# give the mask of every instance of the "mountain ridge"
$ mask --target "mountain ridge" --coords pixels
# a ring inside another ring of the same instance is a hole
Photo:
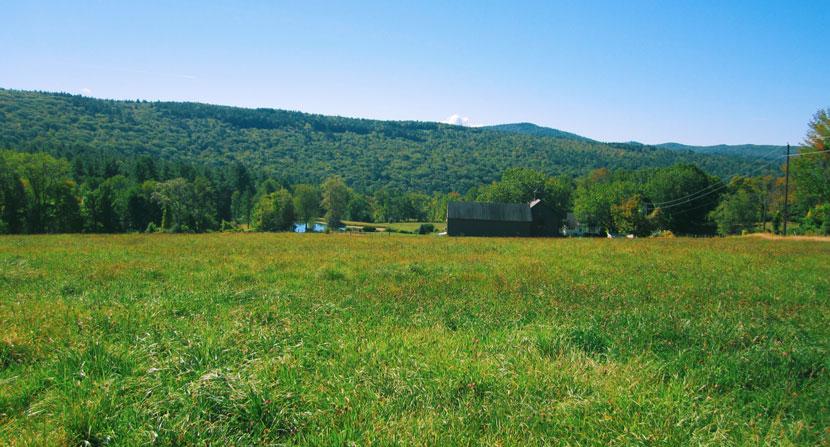
[[[654,146],[667,149],[681,151],[686,150],[699,153],[710,154],[720,154],[729,155],[748,156],[771,159],[783,156],[787,146],[773,145],[743,144],[737,145],[731,145],[723,144],[703,146],[688,145],[680,143],[669,142],[655,145]]]
[[[777,158],[784,153],[772,154],[773,152],[785,150],[787,146],[755,144],[745,144],[729,145],[725,144],[707,145],[691,145],[674,142],[655,144],[647,144],[636,141],[629,141],[625,142],[606,142],[606,144],[640,145],[667,149],[677,151],[688,151],[705,154],[714,154],[768,158]],[[554,128],[539,125],[527,122],[519,122],[485,126],[481,128],[507,132],[520,133],[530,135],[539,135],[554,136],[584,141],[600,142],[588,137]]]
[[[519,122],[517,123],[508,123],[480,127],[483,129],[505,132],[521,133],[529,135],[546,136],[592,142],[599,142],[593,139],[569,132],[554,128],[541,126],[530,122]]]
[[[69,158],[76,154],[121,160],[144,156],[216,166],[239,161],[256,170],[259,175],[277,179],[287,184],[319,181],[332,174],[339,174],[356,190],[367,192],[387,187],[399,190],[459,192],[497,179],[510,167],[530,167],[550,175],[578,176],[596,168],[631,169],[668,166],[679,163],[693,163],[714,175],[726,177],[747,171],[751,165],[745,158],[712,154],[699,154],[654,147],[622,147],[567,135],[533,135],[482,128],[470,128],[433,122],[411,121],[388,121],[328,116],[276,109],[253,109],[188,102],[134,101],[99,99],[61,93],[35,92],[0,89],[0,148],[31,152],[42,151]]]

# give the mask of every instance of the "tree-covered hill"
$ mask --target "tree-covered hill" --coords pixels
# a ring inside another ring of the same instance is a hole
[[[456,126],[426,122],[383,121],[326,116],[272,109],[251,109],[192,103],[102,100],[66,94],[19,91],[0,89],[0,148],[31,152],[40,151],[71,158],[79,154],[129,159],[146,155],[162,160],[179,161],[217,167],[239,160],[261,175],[279,179],[288,184],[320,181],[333,173],[340,175],[357,191],[370,192],[384,186],[405,190],[424,191],[464,191],[471,187],[495,180],[509,167],[529,167],[548,174],[580,175],[596,168],[628,169],[667,166],[683,162],[694,163],[713,175],[725,177],[757,169],[758,159],[670,150],[651,146],[610,145],[588,140]]]
[[[694,146],[677,143],[663,143],[655,146],[662,148],[680,151],[687,151],[704,154],[715,154],[767,158],[780,158],[786,153],[786,146],[762,145],[755,145],[751,144],[743,145],[724,145],[702,146]]]
[[[639,146],[647,146],[683,152],[713,155],[725,155],[752,158],[763,158],[770,159],[781,158],[785,152],[786,146],[748,144],[742,145],[726,145],[696,146],[671,142],[653,145],[647,145],[637,142],[628,142],[624,143],[608,143],[617,147],[628,146],[632,147]],[[554,137],[596,143],[597,141],[580,135],[552,128],[540,126],[530,123],[513,123],[482,127],[485,129],[529,135]]]
[[[552,137],[588,142],[596,142],[596,141],[586,137],[557,129],[539,126],[532,123],[523,122],[521,123],[515,123],[495,125],[482,127],[486,129],[510,133],[516,133],[528,135]]]
[[[786,150],[786,146],[748,144],[740,145],[725,145],[697,146],[671,142],[653,145],[647,145],[637,142],[626,142],[624,143],[608,143],[616,147],[632,147],[646,146],[683,152],[713,155],[725,155],[752,158],[772,159],[781,158]],[[548,127],[539,126],[535,124],[523,122],[488,126],[482,127],[485,129],[529,135],[554,137],[596,143],[597,141],[580,135]]]

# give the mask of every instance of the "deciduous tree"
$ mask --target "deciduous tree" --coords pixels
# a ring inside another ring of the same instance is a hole
[[[289,230],[294,222],[295,218],[293,200],[290,193],[285,189],[280,189],[278,191],[261,196],[256,205],[253,212],[253,225],[256,230],[261,231],[282,231]]]
[[[325,217],[330,228],[336,227],[345,215],[347,210],[351,192],[341,177],[337,176],[331,176],[322,184],[322,197],[321,206],[326,212]]]

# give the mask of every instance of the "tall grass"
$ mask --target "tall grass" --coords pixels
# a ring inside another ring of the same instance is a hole
[[[741,238],[640,240],[471,239],[390,236],[266,234],[158,235],[1,237],[0,246],[0,444],[85,445],[287,444],[530,445],[689,445],[828,444],[830,440],[830,244]]]

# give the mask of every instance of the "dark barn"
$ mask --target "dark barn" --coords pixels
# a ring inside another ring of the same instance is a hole
[[[558,219],[553,210],[550,206],[538,199],[529,203],[532,216],[532,228],[531,233],[533,236],[548,237],[560,235],[560,229],[561,219]]]
[[[525,204],[482,203],[471,202],[449,202],[447,216],[447,234],[451,236],[532,236],[533,218],[530,206]]]

